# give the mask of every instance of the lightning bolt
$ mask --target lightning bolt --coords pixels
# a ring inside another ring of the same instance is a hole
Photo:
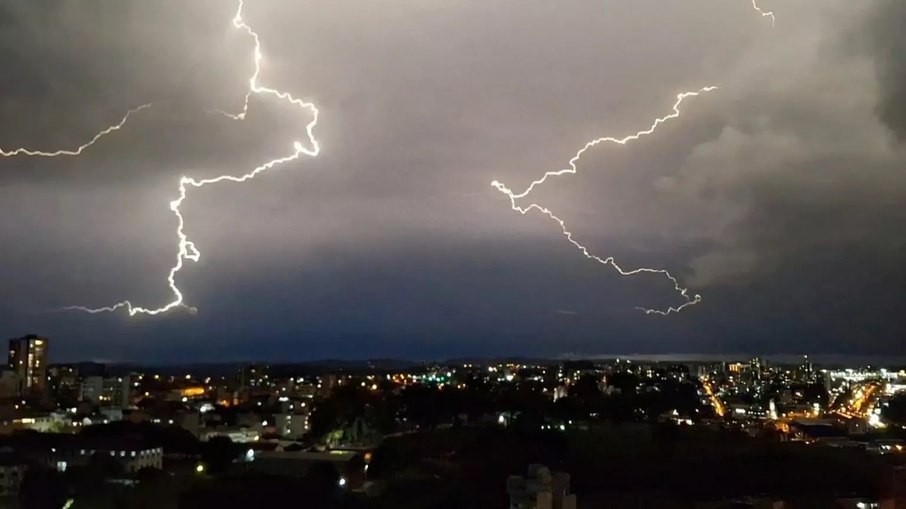
[[[701,296],[697,294],[690,296],[688,289],[681,286],[676,278],[667,269],[649,268],[645,267],[627,270],[618,265],[612,256],[603,258],[590,252],[588,248],[576,241],[563,220],[547,208],[534,202],[524,207],[517,204],[517,200],[527,197],[537,186],[542,184],[549,178],[578,172],[577,165],[583,155],[590,149],[602,143],[624,145],[654,133],[663,123],[680,117],[680,107],[687,98],[696,96],[719,89],[715,86],[708,86],[695,91],[685,92],[678,94],[670,114],[656,119],[648,128],[622,138],[610,137],[597,138],[587,143],[569,160],[567,168],[555,171],[549,171],[533,182],[523,192],[515,193],[501,182],[494,180],[491,185],[509,198],[512,210],[524,215],[534,209],[558,223],[565,238],[587,258],[598,263],[611,266],[622,276],[631,276],[643,273],[659,274],[667,278],[674,285],[674,289],[686,301],[681,305],[662,310],[637,307],[646,314],[667,315],[680,312],[685,308],[701,302]]]
[[[490,184],[509,198],[511,209],[524,215],[535,209],[557,223],[566,239],[587,258],[601,264],[610,266],[623,276],[630,276],[646,273],[658,274],[668,279],[673,285],[675,291],[686,301],[678,306],[671,306],[663,310],[640,307],[635,308],[646,313],[666,316],[672,313],[678,313],[688,307],[701,302],[701,295],[695,294],[690,296],[688,288],[683,287],[675,276],[665,269],[643,267],[629,270],[622,268],[612,256],[603,258],[590,252],[588,248],[574,239],[572,233],[567,227],[565,221],[556,215],[548,208],[534,202],[524,207],[517,204],[517,200],[527,197],[537,186],[542,184],[550,177],[577,173],[577,164],[585,152],[600,143],[611,143],[623,145],[651,134],[663,123],[680,117],[680,106],[686,98],[693,97],[719,89],[715,86],[708,86],[695,91],[678,94],[670,115],[655,119],[649,128],[623,138],[603,137],[590,141],[569,160],[567,168],[555,171],[548,171],[540,178],[534,181],[522,192],[515,193],[497,179]],[[757,0],[751,0],[752,8],[763,17],[770,17],[773,28],[777,22],[773,11],[766,11],[760,7]]]
[[[185,304],[183,295],[176,283],[176,277],[187,261],[198,262],[201,256],[200,252],[184,231],[185,221],[179,207],[187,200],[189,188],[198,188],[223,182],[242,183],[254,178],[260,174],[286,163],[296,160],[303,156],[316,157],[321,150],[313,132],[318,121],[319,111],[315,105],[297,98],[289,93],[261,85],[258,81],[263,57],[259,36],[242,18],[244,2],[240,0],[236,13],[232,21],[234,27],[247,33],[254,41],[254,71],[249,81],[249,87],[244,99],[241,111],[237,114],[223,113],[233,119],[240,120],[245,118],[249,109],[249,102],[252,94],[271,96],[310,113],[311,119],[306,126],[306,132],[309,148],[299,141],[292,142],[293,151],[288,155],[268,161],[241,175],[222,175],[212,178],[200,179],[184,176],[180,178],[178,189],[178,198],[170,202],[170,209],[177,218],[176,235],[178,239],[178,246],[175,265],[170,269],[167,278],[168,285],[174,297],[172,301],[156,308],[147,308],[134,305],[131,301],[127,300],[108,306],[93,308],[82,306],[68,306],[63,309],[83,311],[91,314],[112,312],[122,309],[126,309],[131,317],[137,314],[158,315],[179,307],[194,313],[197,309]]]
[[[293,151],[288,155],[268,161],[241,175],[225,175],[204,179],[181,176],[178,187],[178,198],[170,202],[170,209],[177,218],[176,235],[178,239],[176,261],[166,278],[174,299],[158,308],[139,307],[127,300],[108,306],[93,308],[82,306],[68,306],[62,309],[83,311],[91,314],[127,310],[130,316],[141,314],[156,315],[179,307],[191,312],[198,310],[185,304],[183,295],[176,283],[176,277],[187,261],[198,262],[202,254],[184,232],[185,221],[180,208],[188,196],[189,189],[224,182],[242,183],[278,166],[298,159],[304,155],[315,157],[319,154],[320,148],[313,131],[318,122],[319,111],[315,105],[297,98],[289,93],[261,85],[258,81],[263,58],[259,35],[241,18],[245,1],[239,0],[236,13],[232,20],[233,26],[249,35],[254,43],[254,70],[239,113],[219,112],[235,120],[245,120],[249,109],[250,98],[254,94],[270,96],[311,113],[311,119],[305,128],[309,149],[300,141],[292,142]],[[679,107],[685,98],[716,90],[714,86],[702,88],[698,91],[679,94],[671,115],[659,118],[647,129],[623,138],[604,137],[588,142],[569,162],[569,168],[546,173],[518,195],[496,180],[491,185],[509,197],[512,209],[524,215],[533,209],[539,211],[558,223],[564,236],[586,257],[601,264],[612,266],[621,275],[628,276],[644,273],[661,274],[672,282],[675,290],[686,300],[684,304],[664,310],[637,308],[648,314],[666,315],[677,312],[702,300],[697,294],[690,297],[687,289],[681,286],[676,278],[665,269],[641,268],[626,270],[619,266],[612,257],[602,258],[591,253],[585,246],[574,240],[564,221],[547,208],[534,203],[522,208],[516,201],[527,196],[536,186],[545,182],[548,177],[577,173],[576,165],[585,152],[596,145],[607,142],[622,145],[651,134],[663,123],[680,115]],[[50,152],[23,148],[7,151],[0,148],[0,156],[9,157],[22,155],[44,157],[77,156],[104,137],[122,128],[131,116],[151,106],[149,102],[128,111],[119,122],[97,133],[88,141],[73,149],[63,149]],[[771,17],[773,27],[776,20],[773,12],[761,10],[756,0],[752,0],[752,7],[764,17]]]
[[[149,108],[153,105],[149,103],[141,105],[130,110],[125,114],[119,122],[110,126],[94,135],[90,140],[80,145],[74,149],[63,149],[50,152],[25,148],[19,148],[9,151],[4,150],[0,147],[0,157],[26,156],[39,157],[78,156],[86,149],[92,146],[102,138],[114,132],[119,130],[124,126],[131,116],[145,109]]]
[[[775,14],[771,11],[766,11],[761,8],[758,3],[758,0],[752,0],[752,5],[753,9],[757,12],[763,17],[770,17],[773,28],[776,24],[776,19]]]

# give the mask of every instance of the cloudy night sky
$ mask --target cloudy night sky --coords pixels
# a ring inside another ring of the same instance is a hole
[[[248,119],[234,122],[212,110],[239,111],[253,68],[251,39],[229,23],[237,7],[233,1],[126,0],[113,2],[11,0],[0,5],[0,147],[50,150],[77,146],[139,104],[155,103],[76,158],[0,158],[0,325],[8,338],[34,332],[52,338],[51,360],[103,359],[162,362],[387,357],[419,359],[470,356],[641,353],[902,353],[906,323],[906,4],[900,0],[761,0],[778,15],[775,28],[744,0],[461,0],[313,1],[247,0],[243,17],[260,34],[264,59],[261,82],[318,104],[321,156],[291,162],[250,182],[194,188],[182,208],[187,233],[202,254],[176,277],[195,315],[178,310],[155,317],[57,311],[63,305],[105,306],[126,299],[149,308],[172,300],[165,278],[176,257],[176,219],[168,207],[182,174],[198,178],[243,173],[266,161],[289,154],[312,117],[271,98],[252,96]],[[669,317],[644,315],[637,308],[682,305],[670,282],[656,275],[622,276],[581,256],[550,219],[536,213],[520,216],[489,183],[496,178],[519,191],[546,171],[560,169],[591,138],[634,133],[669,112],[677,93],[711,85],[721,89],[683,102],[682,116],[641,141],[624,146],[600,145],[584,155],[577,174],[550,179],[531,196],[566,220],[577,240],[626,267],[666,267],[703,302]]]

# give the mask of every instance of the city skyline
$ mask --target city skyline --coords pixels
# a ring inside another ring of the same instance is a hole
[[[303,2],[280,0],[118,0],[114,2],[0,0],[0,333],[8,347],[0,375],[0,507],[12,509],[241,509],[299,506],[308,509],[905,509],[906,490],[906,0],[778,0],[410,0]]]
[[[270,358],[259,356],[224,358],[207,358],[188,360],[182,357],[150,361],[141,359],[84,357],[56,358],[48,356],[50,337],[27,334],[9,340],[11,347],[8,365],[12,370],[15,365],[13,343],[39,340],[42,344],[44,366],[107,365],[120,369],[155,368],[173,369],[192,366],[208,368],[263,364],[290,366],[312,366],[335,367],[344,366],[358,368],[369,366],[398,367],[469,362],[487,363],[512,362],[541,362],[549,364],[578,361],[583,362],[612,362],[618,360],[645,363],[736,363],[757,359],[779,365],[797,365],[805,359],[821,366],[836,368],[847,367],[900,369],[906,366],[906,356],[885,355],[783,353],[748,352],[700,353],[630,353],[586,354],[566,353],[550,356],[515,355],[501,356],[476,356],[472,355],[440,357],[345,356],[297,358],[282,356]]]

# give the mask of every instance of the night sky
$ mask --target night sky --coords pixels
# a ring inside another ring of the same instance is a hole
[[[388,357],[413,359],[510,355],[547,356],[645,352],[906,353],[906,31],[906,4],[901,0],[761,0],[778,15],[775,29],[744,0],[463,0],[312,1],[248,0],[243,17],[260,35],[265,58],[260,81],[318,104],[321,156],[301,159],[243,185],[225,184],[195,190],[183,207],[187,231],[203,256],[180,273],[177,281],[197,315],[178,311],[155,317],[56,311],[66,305],[104,306],[123,300],[154,308],[171,300],[165,277],[176,256],[175,219],[168,207],[181,175],[239,174],[290,151],[310,118],[271,99],[252,97],[250,116],[240,123],[209,112],[218,109],[239,110],[252,68],[250,39],[229,24],[237,5],[231,1],[121,0],[114,2],[8,0],[0,6],[0,147],[49,149],[77,146],[139,104],[155,104],[77,158],[0,158],[0,329],[9,337],[35,332],[52,338],[51,360],[97,359],[160,362]],[[704,301],[672,317],[648,316],[634,309],[683,304],[666,279],[650,275],[623,277],[582,257],[543,215],[519,216],[489,183],[496,178],[519,190],[546,171],[560,169],[589,138],[634,133],[669,112],[677,93],[717,84],[721,90],[683,103],[683,116],[637,144],[597,147],[581,160],[578,175],[554,178],[532,195],[566,220],[578,241],[628,267],[647,265],[670,269]]]

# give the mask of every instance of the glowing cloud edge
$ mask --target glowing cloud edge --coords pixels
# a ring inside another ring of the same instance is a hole
[[[297,98],[290,93],[263,86],[258,83],[263,58],[259,36],[242,18],[242,11],[245,1],[240,0],[236,14],[232,20],[233,26],[246,32],[254,41],[254,59],[255,69],[249,81],[249,89],[244,98],[242,110],[238,114],[222,113],[238,121],[246,117],[249,107],[249,101],[252,94],[269,95],[310,112],[313,119],[306,125],[307,138],[311,148],[307,148],[298,140],[293,143],[293,152],[286,156],[268,161],[239,176],[225,175],[204,179],[197,179],[185,176],[181,177],[179,183],[179,197],[168,204],[171,210],[177,218],[176,234],[179,239],[176,262],[167,275],[168,286],[175,297],[172,301],[158,308],[147,308],[135,305],[127,299],[112,305],[94,308],[78,305],[64,307],[63,309],[81,311],[93,314],[99,313],[114,312],[120,309],[126,309],[131,317],[137,314],[157,315],[179,307],[194,313],[197,309],[184,303],[184,296],[176,283],[176,276],[182,269],[187,261],[198,262],[202,254],[184,232],[185,220],[179,208],[188,196],[188,187],[199,188],[208,185],[223,182],[241,183],[254,178],[260,174],[282,164],[298,159],[303,155],[315,157],[320,153],[320,147],[314,135],[313,131],[318,122],[319,111],[315,105]]]

